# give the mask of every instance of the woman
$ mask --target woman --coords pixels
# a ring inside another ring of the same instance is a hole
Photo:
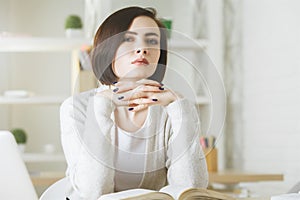
[[[97,78],[102,84],[99,88],[76,95],[66,100],[61,107],[61,117],[62,143],[68,166],[66,174],[70,185],[66,195],[70,199],[97,199],[103,194],[115,192],[133,188],[144,188],[158,190],[167,185],[183,185],[189,187],[207,187],[208,177],[204,155],[200,147],[198,134],[200,130],[198,116],[195,107],[180,95],[164,87],[161,82],[164,76],[167,57],[167,49],[166,36],[163,25],[157,20],[154,10],[135,7],[129,7],[115,12],[104,21],[96,33],[92,55],[92,63],[94,72]]]

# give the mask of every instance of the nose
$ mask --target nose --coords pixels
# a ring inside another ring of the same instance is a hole
[[[136,49],[135,53],[136,51],[136,54],[147,55],[148,54],[148,50],[143,48],[140,48]]]

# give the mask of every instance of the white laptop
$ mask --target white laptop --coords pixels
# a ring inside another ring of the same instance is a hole
[[[8,131],[0,131],[0,199],[7,200],[20,200],[18,199],[27,200],[38,200],[38,198],[35,190],[25,165],[22,159],[18,148],[15,140],[12,134]]]

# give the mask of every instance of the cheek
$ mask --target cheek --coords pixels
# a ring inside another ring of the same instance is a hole
[[[114,60],[112,64],[112,69],[116,76],[119,77],[124,76],[122,75],[126,74],[126,68],[125,68],[121,66],[127,65],[128,58],[127,58],[129,53],[128,48],[125,48],[121,46],[117,49]]]
[[[126,72],[126,68],[122,67],[124,65],[122,57],[118,57],[120,58],[116,58],[114,62],[112,64],[112,69],[115,75],[119,78],[123,76]]]

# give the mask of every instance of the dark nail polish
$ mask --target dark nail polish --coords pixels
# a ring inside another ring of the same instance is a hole
[[[116,81],[112,83],[113,85],[119,82]]]
[[[155,102],[159,100],[157,99],[152,99],[152,101],[156,101]]]
[[[131,111],[135,108],[128,108],[129,111]]]
[[[125,96],[122,96],[118,97],[118,100],[122,100],[124,97]]]
[[[120,89],[118,88],[116,88],[112,91],[115,92],[116,92]]]
[[[164,90],[164,88],[163,87],[159,87],[160,90]]]

